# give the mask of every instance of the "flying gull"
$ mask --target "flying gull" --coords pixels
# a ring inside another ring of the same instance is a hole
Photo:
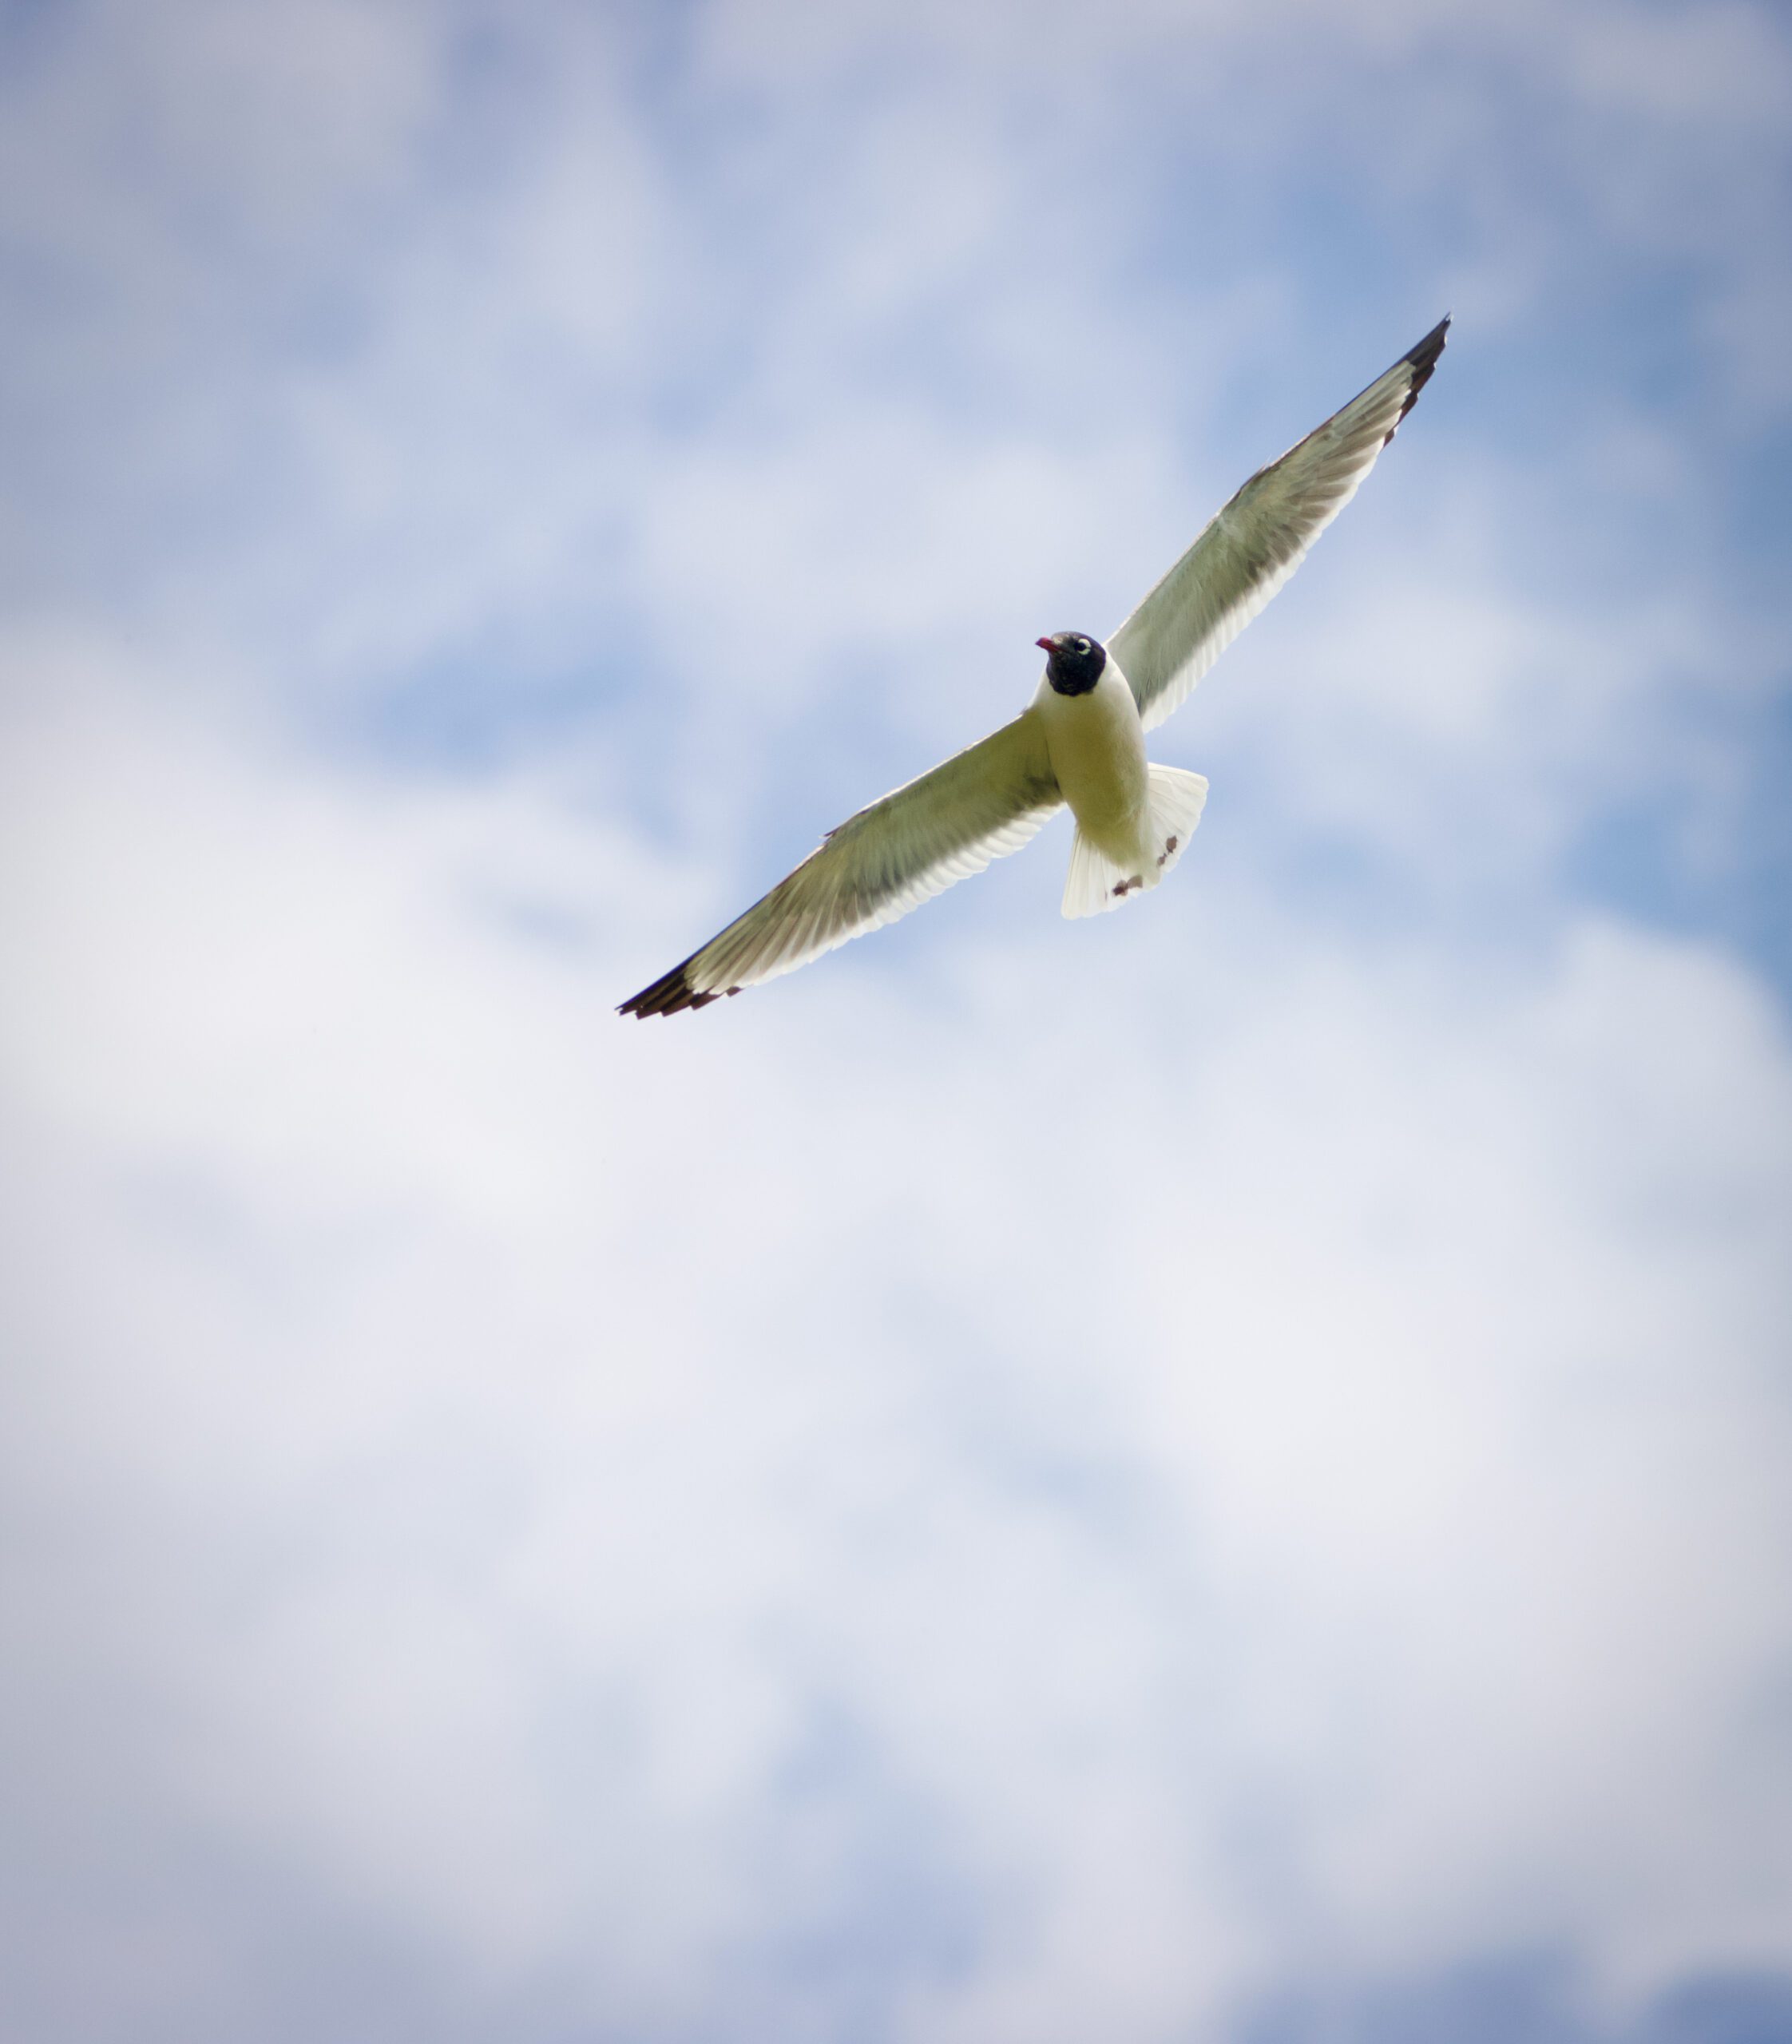
[[[1072,918],[1113,909],[1157,885],[1176,863],[1199,818],[1208,785],[1201,775],[1147,762],[1144,737],[1181,704],[1223,651],[1277,592],[1360,485],[1434,370],[1450,323],[1447,317],[1359,396],[1244,485],[1105,644],[1086,633],[1063,630],[1039,639],[1047,664],[1033,701],[1018,719],[850,817],[768,893],[691,957],[621,1005],[639,1018],[694,1008],[798,968],[851,938],[894,921],[954,883],[1021,847],[1066,802],[1076,821],[1062,913]]]

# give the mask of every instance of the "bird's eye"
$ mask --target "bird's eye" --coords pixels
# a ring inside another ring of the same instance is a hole
[[[1091,643],[1088,639],[1079,636],[1074,642],[1076,651],[1081,654],[1087,654],[1091,649]]]

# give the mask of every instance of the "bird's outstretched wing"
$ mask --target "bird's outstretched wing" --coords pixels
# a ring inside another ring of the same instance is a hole
[[[828,834],[820,846],[766,896],[696,953],[623,1004],[620,1012],[644,1017],[702,1006],[721,995],[792,970],[850,939],[896,920],[943,889],[1025,845],[1062,802],[1037,713],[1032,711],[860,811]]]
[[[1436,367],[1450,322],[1448,317],[1362,393],[1278,460],[1251,477],[1107,643],[1132,687],[1147,731],[1178,708],[1220,654],[1288,580],[1318,537],[1353,496]]]

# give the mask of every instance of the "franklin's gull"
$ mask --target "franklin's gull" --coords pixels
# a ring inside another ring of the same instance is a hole
[[[1222,652],[1287,581],[1318,535],[1350,499],[1433,372],[1450,323],[1447,317],[1357,398],[1243,486],[1108,641],[1066,630],[1039,639],[1047,664],[1033,703],[1015,721],[850,817],[767,895],[693,954],[620,1007],[640,1018],[696,1008],[795,969],[853,937],[896,920],[953,884],[1022,846],[1066,802],[1076,821],[1062,913],[1072,918],[1112,909],[1157,885],[1178,861],[1201,814],[1208,784],[1201,775],[1147,762],[1144,736],[1179,706]]]

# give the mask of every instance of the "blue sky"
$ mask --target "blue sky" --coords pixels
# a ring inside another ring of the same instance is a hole
[[[1786,454],[1792,440],[1792,38],[1771,6],[1224,5],[229,6],[0,8],[0,913],[15,981],[0,1032],[6,1474],[7,2030],[19,2037],[1275,2044],[1786,2044],[1792,2030],[1792,1503],[1784,1246],[1791,1206]],[[1156,743],[1213,790],[1175,882],[1121,916],[1062,924],[1063,828],[908,921],[723,1009],[639,1028],[611,1014],[861,804],[1007,716],[1034,684],[1042,630],[1111,628],[1236,485],[1453,311],[1441,370],[1362,494]]]

